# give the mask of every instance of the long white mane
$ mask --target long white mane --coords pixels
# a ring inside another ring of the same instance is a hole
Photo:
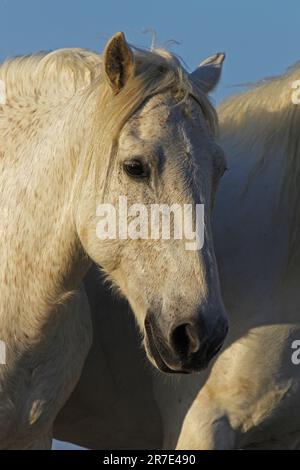
[[[101,56],[91,51],[82,49],[63,49],[48,53],[43,53],[11,59],[0,66],[0,80],[5,82],[7,97],[6,105],[0,109],[0,138],[1,136],[1,116],[9,115],[9,108],[13,108],[14,114],[19,113],[21,119],[28,106],[28,102],[34,102],[35,106],[52,109],[58,104],[65,103],[65,109],[69,101],[73,103],[69,113],[73,118],[74,122],[68,125],[68,132],[74,124],[74,134],[81,125],[86,126],[87,122],[81,122],[82,110],[89,108],[92,119],[90,126],[88,139],[90,143],[80,170],[81,180],[84,181],[91,168],[98,174],[99,155],[112,155],[112,150],[121,130],[127,121],[146,99],[156,94],[170,90],[178,94],[178,101],[191,94],[196,98],[200,105],[208,125],[212,133],[217,133],[217,117],[214,109],[206,95],[188,75],[176,56],[163,49],[146,50],[133,48],[135,57],[135,73],[126,86],[117,96],[113,96],[103,70]]]
[[[72,49],[62,49],[51,52],[43,52],[26,56],[21,56],[9,59],[0,66],[0,79],[5,83],[6,93],[6,97],[8,101],[28,97],[34,97],[38,100],[42,97],[54,95],[71,96],[84,86],[92,82],[99,74],[99,70],[101,62],[101,57],[97,54],[87,50],[74,48]]]
[[[9,59],[0,65],[0,78],[5,84],[7,102],[23,98],[34,97],[37,101],[42,98],[53,95],[60,99],[71,96],[89,85],[99,89],[98,97],[100,102],[105,100],[108,89],[105,85],[104,74],[102,70],[102,60],[100,55],[89,50],[74,48],[57,50],[49,53],[44,52],[36,54]],[[192,92],[198,99],[210,127],[214,129],[216,125],[216,115],[212,106],[204,93],[190,80],[188,75],[175,55],[164,49],[154,49],[150,51],[134,48],[136,63],[136,74],[124,91],[115,102],[114,107],[119,104],[119,109],[115,113],[114,119],[122,113],[123,107],[133,101],[136,109],[148,96],[170,88],[177,89],[179,93],[187,93]]]

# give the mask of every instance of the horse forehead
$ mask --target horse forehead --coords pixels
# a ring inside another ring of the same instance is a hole
[[[148,142],[156,141],[164,135],[176,134],[177,138],[183,135],[184,129],[190,126],[195,117],[191,111],[191,100],[178,104],[172,95],[164,94],[155,96],[148,100],[139,112],[131,118],[125,126],[120,136],[120,143],[122,147],[126,147],[134,145],[139,141]],[[185,139],[186,141],[186,131],[185,134]]]
[[[143,140],[148,140],[163,133],[172,126],[176,125],[178,122],[178,118],[176,121],[176,116],[178,113],[169,102],[161,98],[153,97],[136,115],[128,124],[127,129],[134,132],[136,136]]]

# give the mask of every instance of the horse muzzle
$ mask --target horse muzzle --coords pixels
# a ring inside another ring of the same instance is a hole
[[[147,314],[145,321],[145,348],[150,361],[161,371],[167,373],[177,373],[186,374],[200,371],[206,368],[212,359],[221,349],[228,331],[228,325],[226,317],[221,316],[217,322],[215,328],[211,329],[207,328],[204,318],[199,314],[196,320],[182,323],[172,328],[167,340],[151,314]]]

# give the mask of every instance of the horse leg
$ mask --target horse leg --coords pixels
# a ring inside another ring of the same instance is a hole
[[[22,444],[11,444],[13,445],[7,447],[6,450],[51,450],[52,444],[53,433],[52,430],[42,435]]]
[[[82,291],[70,299],[68,303],[58,307],[58,311],[54,312],[41,335],[41,341],[31,350],[25,351],[18,361],[16,361],[10,369],[8,364],[5,375],[0,376],[1,399],[0,404],[0,449],[25,449],[41,445],[45,446],[49,439],[48,435],[56,416],[67,400],[78,382],[87,355],[91,344],[92,329],[88,302],[85,292],[82,287]]]
[[[52,444],[52,432],[49,432],[51,433],[45,435],[31,443],[26,449],[27,450],[51,450]]]
[[[178,450],[226,450],[235,449],[237,438],[235,430],[232,427],[224,411],[217,408],[211,407],[205,408],[205,404],[203,405],[196,399],[186,416],[178,440],[176,448]]]

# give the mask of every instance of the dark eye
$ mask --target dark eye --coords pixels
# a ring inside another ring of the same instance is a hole
[[[123,165],[124,171],[130,176],[136,178],[145,178],[149,176],[149,167],[142,162],[142,161],[135,159],[133,160],[129,160],[124,162]]]

